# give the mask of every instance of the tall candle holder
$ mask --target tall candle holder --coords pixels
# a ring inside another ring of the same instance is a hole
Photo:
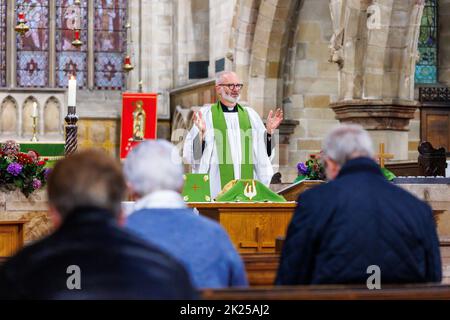
[[[68,113],[66,117],[65,116],[65,120],[67,124],[65,127],[66,142],[65,145],[65,156],[71,155],[77,151],[77,133],[78,129],[77,125],[78,117],[76,114],[76,107],[74,106],[69,106],[68,109]]]
[[[33,121],[32,125],[33,135],[31,139],[32,142],[36,142],[39,141],[37,137],[37,118],[39,118],[35,115],[32,115],[32,119]]]

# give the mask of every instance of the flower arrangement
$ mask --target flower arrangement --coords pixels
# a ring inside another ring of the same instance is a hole
[[[46,163],[45,161],[40,161],[38,152],[30,151],[27,153],[20,152],[20,148],[19,144],[12,140],[8,140],[0,147],[0,189],[2,190],[11,191],[19,188],[23,194],[27,197],[36,190],[42,188],[46,183],[50,169],[44,167]]]
[[[300,162],[297,164],[298,176],[295,182],[298,182],[304,180],[325,180],[325,168],[320,160],[320,156],[312,154],[306,162]]]

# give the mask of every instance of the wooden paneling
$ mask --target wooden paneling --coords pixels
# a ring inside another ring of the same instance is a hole
[[[404,162],[401,162],[389,163],[384,166],[398,177],[403,176],[419,176],[423,175],[419,167],[419,165],[417,161],[402,161]]]
[[[240,253],[275,253],[275,241],[277,237],[285,235],[287,227],[292,217],[296,204],[295,202],[287,202],[285,203],[189,203],[189,206],[194,207],[203,215],[219,222],[225,229],[234,245]]]
[[[204,81],[199,81],[196,83],[173,89],[170,93],[171,117],[175,110],[176,106],[180,106],[183,108],[189,108],[195,106],[202,106],[208,104],[215,103],[217,100],[215,89],[215,80],[208,80]]]
[[[450,117],[449,113],[445,111],[436,110],[432,110],[424,110],[423,115],[422,122],[422,141],[427,141],[431,143],[435,148],[444,147],[448,151],[450,148]]]
[[[278,191],[276,192],[281,195],[288,201],[297,201],[298,198],[300,194],[307,190],[315,187],[326,182],[318,180],[317,180],[305,180],[298,183],[293,184]]]
[[[270,286],[274,284],[275,279],[278,268],[280,255],[276,253],[268,254],[260,253],[255,254],[241,254],[244,263],[247,274],[248,279],[250,287]]]
[[[16,253],[19,249],[23,247],[24,241],[24,237],[23,226],[27,221],[0,221],[0,258],[8,257]]]
[[[442,147],[446,148],[447,155],[450,155],[450,106],[430,105],[423,105],[421,111],[421,141],[427,141],[431,143],[435,149]]]

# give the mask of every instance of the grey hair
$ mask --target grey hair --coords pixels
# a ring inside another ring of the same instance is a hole
[[[223,77],[229,74],[235,74],[234,72],[230,71],[222,71],[218,73],[215,76],[215,84],[218,85],[222,83],[223,83]]]
[[[363,129],[360,125],[352,124],[343,124],[330,131],[325,138],[322,145],[322,150],[325,156],[337,162],[342,167],[348,160],[359,157],[368,157],[372,158],[374,156],[373,145],[372,141],[367,131]]]
[[[130,152],[124,162],[124,174],[128,183],[133,189],[137,193],[141,196],[144,196],[159,190],[163,190],[180,191],[183,184],[183,167],[176,147],[171,143],[165,140],[157,139],[159,140],[148,140],[141,143]]]

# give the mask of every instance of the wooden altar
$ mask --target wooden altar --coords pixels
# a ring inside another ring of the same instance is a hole
[[[275,253],[275,241],[277,237],[285,236],[288,225],[291,219],[296,206],[296,202],[272,203],[224,203],[220,202],[202,203],[190,202],[189,206],[198,210],[201,215],[208,217],[218,222],[224,227],[238,251],[241,253]]]

